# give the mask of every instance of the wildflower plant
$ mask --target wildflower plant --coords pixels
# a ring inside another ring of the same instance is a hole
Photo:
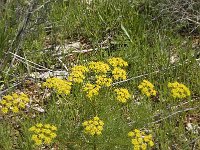
[[[99,62],[95,62],[91,61],[93,62],[89,62],[88,66],[91,71],[97,73],[101,73],[106,74],[110,69],[109,65],[105,63],[100,61]]]
[[[75,71],[73,72],[69,75],[68,80],[75,83],[82,83],[84,81],[85,77],[85,76],[82,72],[78,71]]]
[[[87,134],[94,136],[95,135],[101,135],[102,133],[103,128],[104,124],[104,123],[103,121],[99,119],[100,118],[96,116],[96,117],[93,118],[93,119],[86,121],[85,120],[82,124],[84,128],[84,132]]]
[[[56,131],[57,131],[57,127],[53,125],[47,124],[37,123],[39,124],[35,124],[37,125],[31,127],[30,129],[29,127],[29,131],[33,133],[31,138],[35,143],[35,145],[39,145],[37,146],[44,144],[48,145],[52,143],[53,139],[57,136]]]
[[[168,86],[169,89],[170,87],[172,97],[174,98],[178,98],[182,99],[190,96],[191,94],[190,90],[188,89],[190,88],[188,88],[183,84],[177,82],[171,83],[169,81]]]
[[[156,96],[157,93],[155,89],[154,90],[154,85],[150,82],[146,80],[143,80],[138,87],[141,91],[141,92],[147,96],[147,97]]]
[[[106,75],[98,75],[100,76],[96,76],[96,84],[100,86],[104,86],[108,87],[111,86],[112,82],[112,79],[111,78],[107,78]]]
[[[125,70],[118,67],[115,67],[112,71],[112,75],[115,81],[116,80],[125,80],[127,78],[127,74]]]
[[[89,69],[85,66],[81,65],[76,65],[78,66],[74,66],[72,69],[72,72],[80,72],[85,73],[89,71]]]
[[[154,144],[153,139],[151,134],[145,134],[145,132],[141,131],[138,129],[134,129],[134,130],[128,133],[128,137],[132,138],[131,139],[131,143],[133,144],[134,150],[147,150],[149,148],[154,146]]]
[[[87,83],[83,88],[83,91],[87,93],[86,96],[91,99],[93,97],[98,95],[99,94],[100,86],[96,84]]]
[[[117,88],[119,89],[115,89],[114,92],[115,92],[117,96],[117,100],[123,103],[127,102],[127,100],[131,98],[131,95],[130,95],[128,90],[124,88]]]
[[[57,90],[55,91],[59,94],[62,94],[69,95],[70,93],[72,83],[67,81],[66,80],[54,77],[53,78],[49,78],[41,85],[44,87],[51,88],[55,90]]]
[[[72,71],[69,76],[68,79],[70,81],[76,83],[82,83],[84,81],[85,77],[84,73],[86,73],[90,70],[86,67],[81,65],[77,65],[79,66],[74,66],[72,69]]]
[[[30,100],[26,94],[22,93],[18,94],[19,93],[12,93],[14,94],[4,96],[0,102],[0,104],[1,112],[5,114],[9,113],[9,111],[14,112],[12,113],[17,113],[21,110],[25,109],[26,105],[30,102]]]
[[[128,63],[121,58],[119,57],[112,57],[114,58],[110,58],[107,60],[109,64],[113,67],[127,67],[128,65]]]

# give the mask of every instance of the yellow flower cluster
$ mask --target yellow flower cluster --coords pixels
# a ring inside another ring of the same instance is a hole
[[[91,97],[98,95],[99,93],[100,86],[98,85],[87,83],[83,88],[83,92],[84,90],[87,94],[85,95],[89,98],[93,98]]]
[[[74,66],[72,69],[72,71],[68,78],[68,80],[76,83],[82,83],[85,78],[84,72],[85,73],[89,71],[87,67],[79,65],[80,66]]]
[[[156,92],[157,93],[155,89],[154,90],[154,85],[150,82],[146,80],[143,80],[138,87],[141,91],[141,92],[147,96],[147,97],[156,96]]]
[[[52,140],[57,136],[55,132],[56,130],[57,132],[57,127],[53,125],[47,124],[37,123],[39,124],[35,124],[37,125],[31,127],[30,129],[29,127],[29,131],[33,132],[34,133],[31,138],[35,143],[37,145],[42,145],[44,142],[44,144],[48,144],[52,143]]]
[[[177,82],[171,83],[169,81],[168,86],[170,89],[171,87],[171,95],[175,98],[181,98],[179,99],[185,98],[191,95],[191,93],[189,89],[183,84]]]
[[[31,102],[30,101],[27,95],[23,93],[18,94],[16,93],[12,93],[14,94],[4,96],[0,102],[0,106],[2,113],[6,114],[7,112],[8,114],[9,110],[13,112],[13,113],[17,113],[21,110],[19,109],[24,109],[27,103]]]
[[[127,89],[123,88],[119,88],[114,90],[116,92],[117,96],[117,100],[123,103],[125,103],[130,97],[131,99],[131,96],[128,91]]]
[[[96,73],[104,73],[104,74],[108,72],[110,69],[109,65],[105,63],[100,61],[99,62],[95,62],[91,61],[93,62],[89,62],[89,68],[90,70],[95,72]]]
[[[70,94],[71,87],[72,83],[65,80],[54,77],[53,78],[49,78],[42,84],[43,86],[48,88],[52,88],[57,91],[58,94],[66,94],[66,95]]]
[[[124,67],[128,66],[128,63],[121,58],[119,57],[115,57],[111,58],[107,60],[110,65],[114,67]]]
[[[84,126],[84,132],[87,134],[94,135],[98,135],[102,134],[102,130],[103,130],[104,123],[103,121],[98,118],[100,117],[95,116],[97,117],[95,117],[91,120],[87,121],[85,121],[81,124]]]
[[[98,75],[100,76],[96,76],[96,84],[102,86],[106,86],[107,87],[111,86],[112,80],[111,78],[107,78],[106,75]]]
[[[132,138],[132,143],[134,147],[134,150],[147,150],[147,148],[152,147],[154,146],[154,142],[153,141],[152,136],[151,134],[147,135],[143,132],[137,129],[134,130],[128,133],[128,136]]]
[[[117,80],[121,80],[119,79],[125,80],[127,78],[126,71],[125,70],[118,67],[117,67],[113,69],[112,74],[114,79]]]
[[[77,72],[75,71],[85,73],[89,71],[87,67],[80,65],[76,66],[75,65],[72,69],[72,72]]]

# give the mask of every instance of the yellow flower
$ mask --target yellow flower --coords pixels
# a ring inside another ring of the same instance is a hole
[[[133,133],[132,131],[128,133],[129,138],[130,137],[133,137],[135,135],[134,132]]]
[[[29,127],[29,131],[35,131],[36,129],[35,125],[34,127],[33,125],[30,129]]]
[[[12,96],[15,100],[16,99],[19,97],[17,93],[13,93]]]
[[[100,86],[104,86],[108,87],[111,86],[112,80],[111,78],[108,78],[104,75],[99,75],[101,76],[96,76],[96,84]]]
[[[10,95],[7,95],[2,98],[8,101],[12,100],[14,98]]]
[[[72,72],[76,72],[76,71],[84,73],[89,71],[90,70],[86,67],[81,65],[77,66],[75,66],[72,68]]]
[[[24,102],[20,102],[19,105],[19,107],[24,109],[25,107],[25,103]]]
[[[171,83],[169,81],[168,86],[171,90],[171,93],[172,97],[176,98],[180,98],[180,99],[188,97],[191,95],[190,90],[183,84],[177,82]]]
[[[50,135],[51,138],[55,138],[57,135],[56,134],[51,132]]]
[[[137,139],[132,139],[132,144],[135,145],[139,145],[139,143]]]
[[[18,107],[16,106],[15,105],[12,109],[12,110],[14,113],[18,113],[19,111]]]
[[[143,80],[138,87],[141,91],[141,92],[147,96],[147,97],[156,96],[157,93],[155,89],[154,91],[154,85],[148,81],[147,80]]]
[[[98,85],[88,83],[83,87],[83,91],[87,93],[86,96],[91,99],[93,97],[98,95],[99,94],[100,86]]]
[[[37,125],[36,123],[36,127],[40,128],[44,126],[43,125],[42,123],[38,123]]]
[[[51,126],[50,124],[45,124],[44,127],[48,129],[52,127]]]
[[[52,88],[57,91],[58,94],[64,94],[69,95],[70,93],[72,83],[65,80],[54,77],[52,78],[50,78],[46,80],[47,81],[42,84],[43,87]]]
[[[151,147],[155,146],[154,145],[154,142],[153,141],[149,141],[150,148]]]
[[[12,106],[12,103],[10,102],[8,102],[4,105],[8,108]]]
[[[75,71],[71,72],[71,73],[68,78],[69,81],[77,83],[82,83],[85,78],[84,74],[82,73],[84,72],[78,71]]]
[[[44,139],[46,136],[42,133],[41,132],[38,136],[39,138]]]
[[[128,90],[124,88],[121,88],[113,90],[116,92],[117,96],[117,100],[123,103],[125,103],[129,98],[130,100],[131,96],[128,91]]]
[[[54,126],[49,124],[44,124],[44,125],[41,123],[36,124],[35,126],[33,126],[30,128],[29,129],[30,132],[34,132],[34,134],[33,134],[31,139],[35,142],[36,145],[48,144],[52,143],[52,140],[57,136],[55,132],[57,129],[58,128]]]
[[[117,57],[112,57],[114,58],[111,58],[107,60],[110,65],[114,67],[124,67],[128,66],[128,63],[121,58]]]
[[[37,139],[35,140],[34,140],[36,145],[38,145],[38,146],[42,144],[42,140]]]
[[[37,140],[38,138],[39,137],[35,134],[33,134],[31,138],[33,140]]]
[[[46,137],[44,139],[44,143],[46,144],[50,144],[52,140],[50,139],[52,138]]]
[[[2,109],[2,112],[6,114],[7,113],[10,111],[12,111],[13,113],[17,113],[21,110],[19,109],[24,109],[26,104],[30,101],[25,101],[23,100],[21,94],[23,93],[17,94],[18,93],[13,93],[10,95],[3,96],[3,98],[4,99],[0,100],[0,105]],[[26,98],[28,99],[28,97],[26,94]],[[23,95],[25,95],[24,93]]]
[[[141,146],[141,148],[142,150],[146,150],[147,148],[147,146],[144,142]]]
[[[100,120],[99,117],[97,117],[97,116],[93,118],[95,121],[99,121]]]
[[[2,108],[1,107],[1,111],[5,114],[8,113],[8,108],[6,107]]]
[[[1,106],[2,105],[5,105],[7,103],[6,100],[5,101],[4,99],[0,101]]]
[[[104,124],[102,120],[100,120],[97,116],[92,119],[93,120],[84,121],[82,124],[84,128],[84,132],[87,134],[94,135],[98,135],[102,134],[103,126]]]
[[[153,146],[154,144],[152,140],[152,136],[151,134],[147,135],[143,132],[137,129],[134,129],[134,130],[128,133],[128,135],[131,139],[131,141],[134,147],[134,150],[136,149],[141,150],[139,149],[143,150],[147,150],[146,149]]]
[[[100,120],[99,121],[99,125],[103,126],[104,124],[104,122]]]
[[[57,127],[53,125],[51,126],[51,130],[56,131],[57,131]]]
[[[112,72],[113,78],[116,80],[121,80],[119,79],[125,80],[127,78],[126,71],[120,68],[116,67],[115,67]]]
[[[100,61],[99,62],[95,62],[91,61],[93,62],[89,62],[89,68],[90,70],[95,72],[96,73],[101,73],[106,74],[110,69],[109,65],[105,63]]]
[[[138,138],[139,145],[140,144],[144,143],[143,142],[143,138],[142,137]]]

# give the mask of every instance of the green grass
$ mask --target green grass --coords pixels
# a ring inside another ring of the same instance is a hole
[[[12,67],[9,67],[13,57],[9,52],[5,62],[1,65],[0,78],[1,90],[10,89],[0,96],[6,95],[16,91],[26,91],[32,100],[32,104],[38,103],[45,111],[45,113],[40,113],[30,108],[28,113],[22,113],[18,117],[14,117],[0,113],[0,149],[5,150],[18,149],[23,150],[40,148],[34,147],[29,128],[39,122],[53,124],[58,127],[57,136],[53,144],[43,149],[49,149],[53,147],[58,149],[87,150],[94,149],[95,142],[98,150],[126,150],[133,149],[130,138],[127,137],[127,133],[133,129],[137,128],[151,131],[155,144],[154,148],[160,150],[177,149],[189,150],[196,146],[196,150],[200,147],[199,134],[186,130],[187,116],[200,116],[199,109],[184,111],[190,108],[195,108],[200,106],[199,100],[200,74],[199,63],[193,55],[192,42],[189,38],[185,38],[171,32],[170,27],[166,29],[159,28],[163,22],[153,22],[149,16],[151,11],[147,4],[139,3],[135,4],[126,0],[117,0],[101,1],[96,0],[91,5],[75,0],[66,1],[52,2],[48,4],[43,8],[33,13],[27,28],[29,32],[25,32],[17,54],[25,59],[21,63],[17,58]],[[54,47],[46,50],[45,42],[48,37],[49,44],[54,46],[61,45],[71,42],[82,40],[89,45],[88,48],[98,48],[98,50],[84,54],[74,54],[72,60],[64,54],[61,60],[69,68],[74,64],[79,64],[84,65],[89,61],[106,61],[107,58],[114,57],[121,57],[128,62],[129,66],[127,68],[128,78],[135,77],[137,78],[121,83],[107,89],[103,89],[98,97],[96,97],[95,102],[90,102],[80,90],[81,86],[75,86],[72,90],[70,96],[60,96],[52,91],[50,96],[44,99],[45,95],[44,89],[36,86],[44,81],[36,79],[32,80],[33,84],[25,84],[25,80],[28,80],[29,73],[37,71],[38,66],[28,68],[26,59],[43,66],[52,70],[64,69],[63,65],[58,61],[58,58],[52,55],[56,53]],[[20,25],[16,22],[22,22],[23,16],[18,17],[14,10],[17,5],[14,1],[6,4],[5,10],[0,17],[0,60],[4,60],[4,52],[8,51]],[[101,136],[95,138],[83,133],[83,129],[82,125],[83,121],[90,119],[97,114],[104,121],[105,125]],[[191,90],[191,97],[183,100],[175,100],[169,95],[168,82],[177,81],[186,85]],[[159,96],[157,100],[149,99],[139,92],[137,87],[143,79],[146,79],[155,85],[155,89],[159,92]],[[116,100],[112,90],[116,87],[126,87],[134,97],[129,100],[126,104],[121,104]],[[111,36],[111,42],[106,43],[107,49],[102,49],[99,44],[109,36]],[[168,59],[177,54],[179,59],[173,64]],[[52,26],[51,33],[47,36],[45,28],[49,24]],[[192,117],[192,124],[199,126],[199,118]],[[15,42],[11,51],[14,53],[19,43]],[[39,15],[41,18],[41,23],[34,24]],[[23,10],[29,6],[24,3],[19,3],[18,7],[26,6]],[[13,84],[19,82],[23,83],[12,89]],[[139,11],[143,5],[144,11]],[[44,2],[40,1],[38,6]],[[187,44],[183,45],[186,40]],[[141,77],[137,76],[145,75]]]

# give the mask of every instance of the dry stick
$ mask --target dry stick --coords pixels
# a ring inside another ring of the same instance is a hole
[[[31,67],[35,69],[41,71],[45,71],[49,69],[47,68],[48,69],[44,68],[46,69],[41,69],[34,66],[30,64],[29,63],[29,67]],[[16,58],[16,59],[25,64],[28,64],[26,62],[17,57]],[[54,71],[50,70],[48,71],[52,72]]]
[[[188,20],[198,25],[200,25],[200,22],[198,22],[187,17],[186,20]]]
[[[10,89],[15,87],[21,84],[21,82],[17,83],[13,83],[15,84],[13,86],[8,88],[3,91],[0,91],[0,98],[2,94],[6,92]]]
[[[19,25],[17,34],[16,34],[15,38],[12,43],[8,51],[8,52],[12,52],[11,51],[15,42],[19,42],[17,43],[17,47],[15,53],[16,54],[17,54],[21,43],[22,41],[24,32],[29,22],[31,15],[31,13],[30,13],[33,9],[35,5],[37,0],[32,0],[30,3],[29,7],[27,11],[27,13],[24,18],[22,22],[22,25]],[[10,69],[13,65],[14,62],[16,58],[16,56],[14,56],[9,67],[7,71],[7,75]]]
[[[58,58],[58,60],[63,66],[66,70],[67,72],[68,70],[68,69],[65,64],[64,64],[60,58]]]
[[[183,110],[177,111],[167,116],[162,118],[162,119],[157,120],[153,122],[148,123],[147,125],[149,125],[154,124],[167,119],[179,113],[188,111],[197,109],[198,108],[200,107],[198,105],[197,107],[189,108]]]
[[[15,58],[19,60],[20,59],[28,62],[35,65],[36,66],[43,68],[45,70],[52,71],[54,71],[43,66],[33,62],[18,55],[11,52],[8,52],[11,54],[15,56]],[[22,60],[22,62],[26,64],[26,62],[23,62]],[[40,70],[42,69],[38,69],[36,70]],[[29,63],[29,65],[30,65],[30,64]]]

